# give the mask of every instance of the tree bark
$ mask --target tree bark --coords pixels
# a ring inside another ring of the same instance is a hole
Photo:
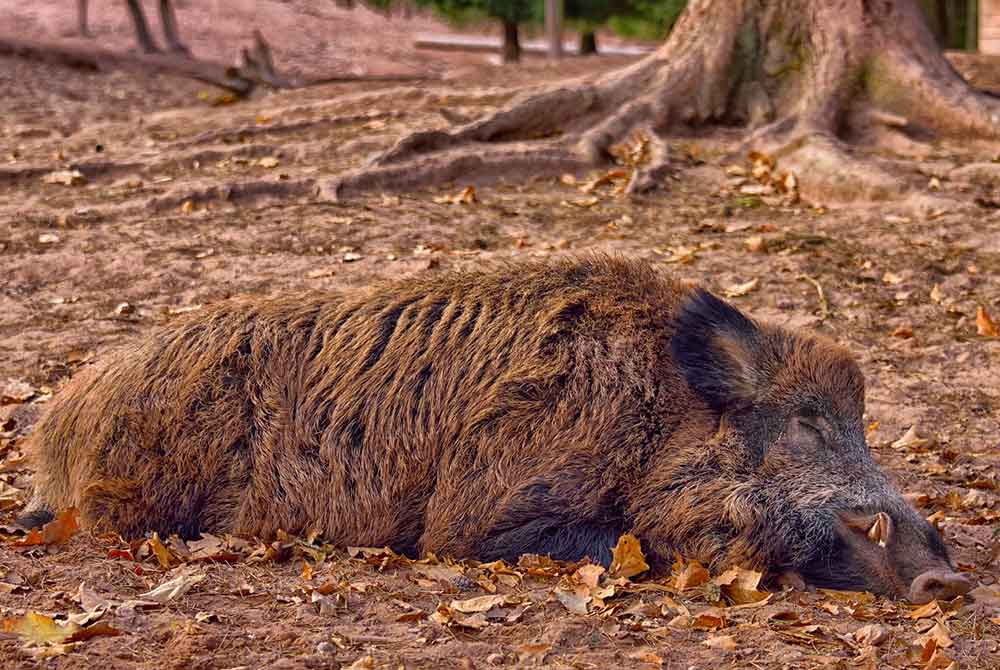
[[[521,54],[518,23],[513,21],[503,20],[503,27],[502,61],[505,63],[515,63],[519,62]]]
[[[648,160],[634,169],[629,190],[639,193],[660,186],[669,168],[668,140],[672,132],[714,125],[745,128],[744,150],[763,151],[779,163],[779,170],[794,172],[803,197],[818,200],[895,197],[904,187],[870,159],[872,147],[915,144],[930,136],[999,138],[1000,100],[970,87],[943,56],[915,0],[691,0],[665,43],[653,54],[616,72],[562,83],[520,96],[491,116],[448,131],[424,131],[407,136],[364,168],[344,175],[323,186],[328,197],[341,198],[369,190],[407,189],[458,177],[469,179],[581,170],[612,163],[616,146],[640,131],[648,140]]]
[[[88,15],[89,5],[88,0],[78,0],[77,6],[78,8],[78,13],[77,17],[78,21],[78,34],[82,37],[90,37],[91,35],[88,23]]]
[[[160,0],[159,7],[162,28],[167,45],[170,50],[181,53],[189,53],[188,48],[180,41],[176,15],[173,7],[172,0]]]
[[[131,17],[136,35],[137,42],[140,48],[144,53],[149,54],[158,52],[159,50],[154,41],[147,21],[139,0],[126,0],[128,9]]]
[[[583,31],[580,35],[579,51],[580,55],[593,55],[598,53],[596,34],[594,31]]]

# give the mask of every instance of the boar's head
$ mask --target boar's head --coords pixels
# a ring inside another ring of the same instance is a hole
[[[696,291],[681,310],[672,344],[672,355],[688,384],[719,417],[719,432],[710,447],[718,453],[719,475],[733,482],[726,495],[724,516],[736,554],[776,572],[793,571],[815,586],[875,592],[922,602],[964,594],[971,586],[967,579],[954,571],[939,531],[905,501],[871,457],[864,430],[864,380],[858,367],[847,351],[822,338],[758,324],[706,291]]]

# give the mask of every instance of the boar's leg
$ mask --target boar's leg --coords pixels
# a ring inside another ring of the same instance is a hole
[[[611,550],[622,533],[626,532],[623,513],[617,502],[615,491],[595,492],[593,485],[565,480],[556,484],[536,478],[505,492],[499,504],[485,499],[480,486],[466,485],[464,493],[456,495],[437,493],[428,506],[427,523],[420,545],[423,550],[458,557],[474,556],[484,560],[503,559],[514,563],[523,554],[547,555],[559,560],[579,560],[585,557],[608,566],[611,559]]]

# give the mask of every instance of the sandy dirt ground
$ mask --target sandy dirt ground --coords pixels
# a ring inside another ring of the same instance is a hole
[[[417,53],[408,48],[408,34],[442,27],[424,17],[414,23],[335,8],[332,2],[188,1],[178,6],[183,36],[198,55],[230,61],[255,23],[265,26],[280,65],[298,73],[419,71],[447,78],[423,89],[347,84],[268,94],[235,105],[213,106],[198,97],[204,86],[172,78],[78,71],[9,59],[0,60],[0,526],[0,662],[2,668],[475,668],[536,666],[558,668],[1000,668],[1000,497],[1000,337],[990,336],[987,315],[1000,322],[1000,167],[980,145],[936,145],[920,160],[878,157],[914,189],[905,201],[835,207],[761,194],[738,173],[753,168],[722,135],[673,141],[675,171],[662,194],[630,199],[616,193],[616,180],[590,189],[586,179],[510,179],[500,184],[453,183],[434,190],[333,203],[316,198],[317,186],[414,129],[437,128],[487,113],[511,98],[508,89],[627,63],[602,57],[497,69],[481,56]],[[61,545],[17,547],[25,539],[9,527],[29,484],[19,444],[60,384],[104,353],[181,314],[236,295],[359,287],[379,279],[515,259],[596,251],[642,257],[680,278],[702,282],[762,319],[827,333],[855,351],[867,376],[869,439],[877,459],[905,492],[944,531],[959,566],[977,581],[975,597],[921,609],[864,594],[783,591],[749,604],[733,597],[724,576],[678,582],[678,577],[613,579],[591,568],[525,561],[520,567],[409,560],[375,552],[349,554],[309,538],[188,545],[122,541],[82,530]],[[68,40],[74,24],[69,2],[2,3],[3,31]],[[91,20],[99,41],[130,49],[128,26],[116,2],[95,0]],[[1000,70],[986,60],[960,58],[957,65],[984,86]],[[120,632],[66,643],[67,620]],[[35,642],[44,628],[56,644],[33,644],[18,628],[33,611]],[[148,593],[170,579],[181,587],[173,598]],[[475,186],[475,203],[452,198]]]

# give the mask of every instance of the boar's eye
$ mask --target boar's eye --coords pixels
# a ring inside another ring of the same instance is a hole
[[[822,416],[811,414],[801,414],[796,417],[797,422],[807,430],[823,441],[827,441],[830,435],[830,425]]]

